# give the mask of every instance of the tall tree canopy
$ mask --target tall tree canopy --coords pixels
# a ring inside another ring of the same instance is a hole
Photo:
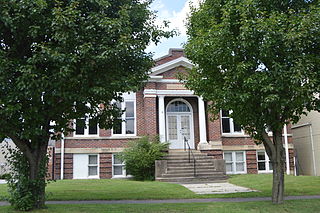
[[[320,109],[319,93],[320,77],[320,7],[318,1],[292,0],[281,1],[251,0],[205,0],[198,9],[194,7],[188,23],[188,41],[185,47],[187,56],[196,64],[195,68],[191,71],[188,79],[187,86],[206,99],[212,102],[210,109],[218,114],[220,109],[233,110],[232,116],[236,122],[258,141],[263,143],[274,167],[273,192],[273,203],[283,203],[284,177],[284,152],[282,140],[282,130],[285,123],[296,122],[305,111]],[[266,131],[267,126],[274,133],[271,140]]]
[[[58,135],[53,133],[70,132],[69,124],[71,120],[85,116],[93,116],[99,123],[100,127],[110,127],[114,117],[118,117],[119,110],[108,104],[113,100],[118,100],[121,93],[135,90],[146,77],[148,71],[152,65],[152,56],[144,51],[151,41],[158,42],[161,37],[167,37],[172,34],[155,25],[155,15],[149,8],[151,1],[127,0],[43,0],[29,1],[1,0],[0,5],[0,142],[5,137],[11,138],[16,145],[23,153],[29,164],[29,179],[42,182],[31,189],[34,200],[34,207],[42,207],[44,203],[44,177],[40,171],[41,163],[45,157],[49,138]],[[101,104],[106,107],[96,107]]]

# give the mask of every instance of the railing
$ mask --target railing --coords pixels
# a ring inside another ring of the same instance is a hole
[[[190,147],[190,145],[186,137],[184,135],[184,149],[186,152],[186,144],[188,147],[188,159],[190,164],[191,162],[191,158],[190,158],[192,154],[193,160],[193,166],[194,176],[196,176],[196,160],[194,155]]]

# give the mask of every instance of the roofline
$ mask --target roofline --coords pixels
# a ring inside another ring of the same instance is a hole
[[[178,66],[183,66],[189,68],[193,67],[193,66],[192,62],[185,57],[182,56],[178,58],[170,61],[166,63],[160,65],[152,68],[150,73],[149,76],[153,75],[157,75],[167,71]]]
[[[166,55],[160,57],[154,60],[156,62],[161,60],[167,57],[168,57],[172,56],[172,52],[175,51],[184,51],[184,49],[182,48],[170,48],[169,51],[170,52]]]

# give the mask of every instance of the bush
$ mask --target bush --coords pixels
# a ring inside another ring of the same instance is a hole
[[[14,208],[14,209],[22,211],[28,211],[34,208],[34,205],[37,200],[42,199],[39,197],[34,197],[32,191],[33,190],[38,189],[41,185],[45,185],[48,183],[44,180],[40,179],[31,180],[29,177],[29,164],[26,158],[21,151],[17,148],[12,148],[8,146],[8,153],[6,153],[5,157],[8,162],[10,166],[10,173],[7,177],[8,185],[8,189],[9,195],[7,199]],[[46,158],[42,164],[41,169],[39,172],[39,177],[45,177],[47,170],[46,166],[48,158]]]
[[[5,174],[0,175],[0,179],[10,179],[11,177],[12,176],[8,173],[3,173]]]
[[[135,180],[154,180],[155,176],[155,161],[160,159],[166,155],[169,145],[168,143],[161,143],[158,137],[144,137],[138,140],[130,142],[129,145],[119,157],[125,162],[125,166],[127,173],[133,176]]]

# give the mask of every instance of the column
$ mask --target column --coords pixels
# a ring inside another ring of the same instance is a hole
[[[159,132],[160,142],[165,142],[166,140],[166,135],[165,118],[165,108],[164,99],[164,95],[159,95],[158,97],[159,99],[158,104],[159,114],[158,112],[159,118]]]
[[[206,144],[207,142],[207,135],[206,124],[206,120],[205,105],[203,100],[200,96],[198,99],[198,103],[199,121],[199,126],[200,140],[200,144]]]

